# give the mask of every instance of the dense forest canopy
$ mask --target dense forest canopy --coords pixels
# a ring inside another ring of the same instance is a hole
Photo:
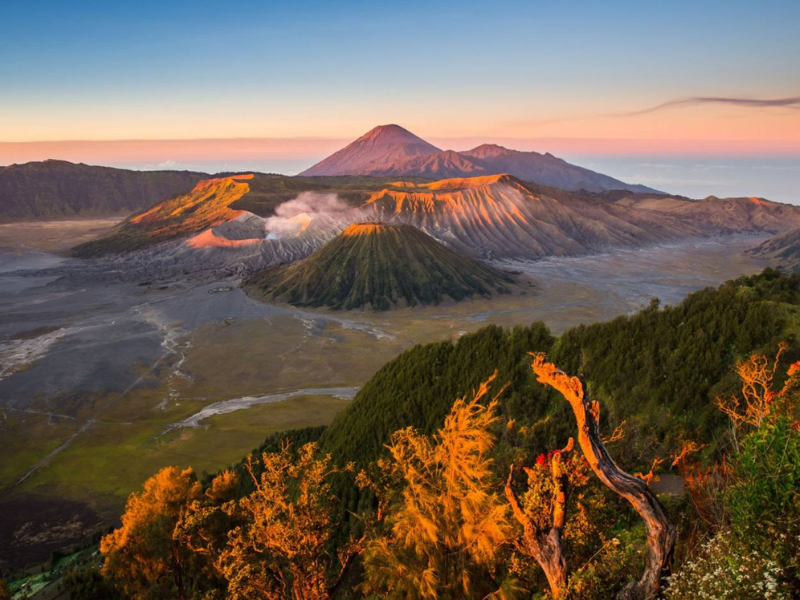
[[[562,444],[572,429],[567,410],[557,395],[539,386],[529,367],[529,352],[546,352],[567,372],[580,373],[606,409],[605,421],[611,428],[625,419],[633,435],[628,442],[650,447],[627,457],[643,468],[664,445],[676,444],[680,436],[711,438],[726,422],[710,402],[716,393],[737,385],[732,368],[735,361],[754,351],[770,349],[780,340],[795,340],[800,296],[800,277],[767,270],[761,274],[743,278],[693,293],[678,305],[660,308],[655,300],[645,310],[607,322],[571,328],[556,340],[541,322],[507,331],[493,325],[455,341],[415,346],[380,369],[322,435],[320,446],[337,460],[364,463],[376,459],[394,431],[410,424],[429,434],[439,428],[454,398],[470,393],[497,368],[496,385],[510,384],[502,399],[502,409],[506,417],[536,428],[532,451],[541,452]]]

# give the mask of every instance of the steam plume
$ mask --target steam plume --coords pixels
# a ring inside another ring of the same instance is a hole
[[[312,192],[308,191],[301,193],[295,198],[279,205],[275,210],[275,214],[267,219],[265,225],[266,232],[273,237],[295,232],[303,228],[316,217],[334,215],[348,211],[351,207],[341,200],[337,194]]]

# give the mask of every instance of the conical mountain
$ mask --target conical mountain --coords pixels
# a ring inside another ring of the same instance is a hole
[[[525,181],[572,191],[602,192],[608,190],[626,190],[636,192],[655,192],[645,186],[626,183],[616,179],[567,162],[548,153],[526,152],[510,149],[494,144],[485,144],[468,151],[441,150],[398,125],[387,125],[377,127],[336,153],[300,174],[314,176],[333,176],[354,175],[400,177],[423,177],[433,179],[487,175],[509,174]]]
[[[391,124],[376,127],[344,148],[300,174],[308,176],[345,175],[356,175],[369,174],[374,171],[391,170],[392,165],[414,157],[438,153],[441,150],[398,125]]]
[[[336,309],[370,308],[384,311],[392,307],[436,304],[449,298],[457,301],[477,295],[487,297],[497,293],[507,293],[511,277],[484,264],[459,255],[416,228],[406,225],[389,225],[373,223],[357,223],[349,226],[337,237],[305,259],[289,265],[267,269],[247,282],[246,287],[259,296],[300,306],[325,307]]]

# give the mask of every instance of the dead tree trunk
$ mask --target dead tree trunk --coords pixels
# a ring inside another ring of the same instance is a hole
[[[572,407],[577,423],[579,444],[590,466],[599,479],[614,492],[628,501],[642,518],[646,527],[648,551],[645,569],[641,579],[626,586],[616,597],[621,600],[649,600],[657,597],[660,591],[663,578],[670,574],[676,534],[674,526],[669,523],[666,511],[645,482],[622,471],[610,456],[602,440],[599,429],[599,402],[588,400],[582,380],[576,377],[571,377],[558,369],[554,364],[546,362],[544,354],[537,354],[531,366],[542,384],[549,385],[561,393]]]
[[[505,488],[505,493],[516,519],[524,528],[523,542],[517,548],[523,553],[534,558],[543,570],[547,579],[553,597],[558,598],[566,585],[568,573],[568,565],[563,553],[560,528],[552,527],[547,531],[541,531],[536,529],[530,519],[522,509],[511,486],[513,474],[513,464]]]
[[[562,454],[572,450],[573,441],[571,437],[568,446],[553,456],[551,470],[554,486],[552,525],[549,529],[539,530],[522,508],[512,488],[513,468],[512,464],[505,488],[505,493],[517,521],[524,527],[523,542],[516,545],[523,554],[533,557],[544,571],[554,599],[558,599],[566,586],[568,575],[568,565],[564,555],[561,537],[566,521],[566,475],[564,471]]]

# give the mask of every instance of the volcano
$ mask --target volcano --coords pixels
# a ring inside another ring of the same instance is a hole
[[[497,293],[507,293],[513,280],[509,275],[478,262],[457,254],[418,229],[407,225],[389,225],[377,223],[357,223],[347,227],[342,233],[305,259],[286,266],[270,268],[250,279],[244,286],[259,296],[300,306],[339,309],[371,308],[375,310],[384,310],[394,307],[437,304],[449,298],[458,301],[476,296],[489,297]]]
[[[570,191],[600,192],[610,190],[625,190],[635,192],[652,192],[656,191],[641,185],[632,185],[602,174],[569,163],[548,153],[524,152],[510,149],[494,144],[485,144],[468,151],[441,150],[398,125],[383,125],[375,128],[329,157],[300,174],[308,176],[331,176],[354,175],[399,177],[422,177],[433,179],[509,174],[522,180]]]
[[[384,172],[392,175],[393,166],[415,157],[433,155],[441,152],[441,150],[398,125],[391,124],[376,127],[341,150],[305,171],[301,175],[317,176],[336,175],[372,175],[378,172]]]

